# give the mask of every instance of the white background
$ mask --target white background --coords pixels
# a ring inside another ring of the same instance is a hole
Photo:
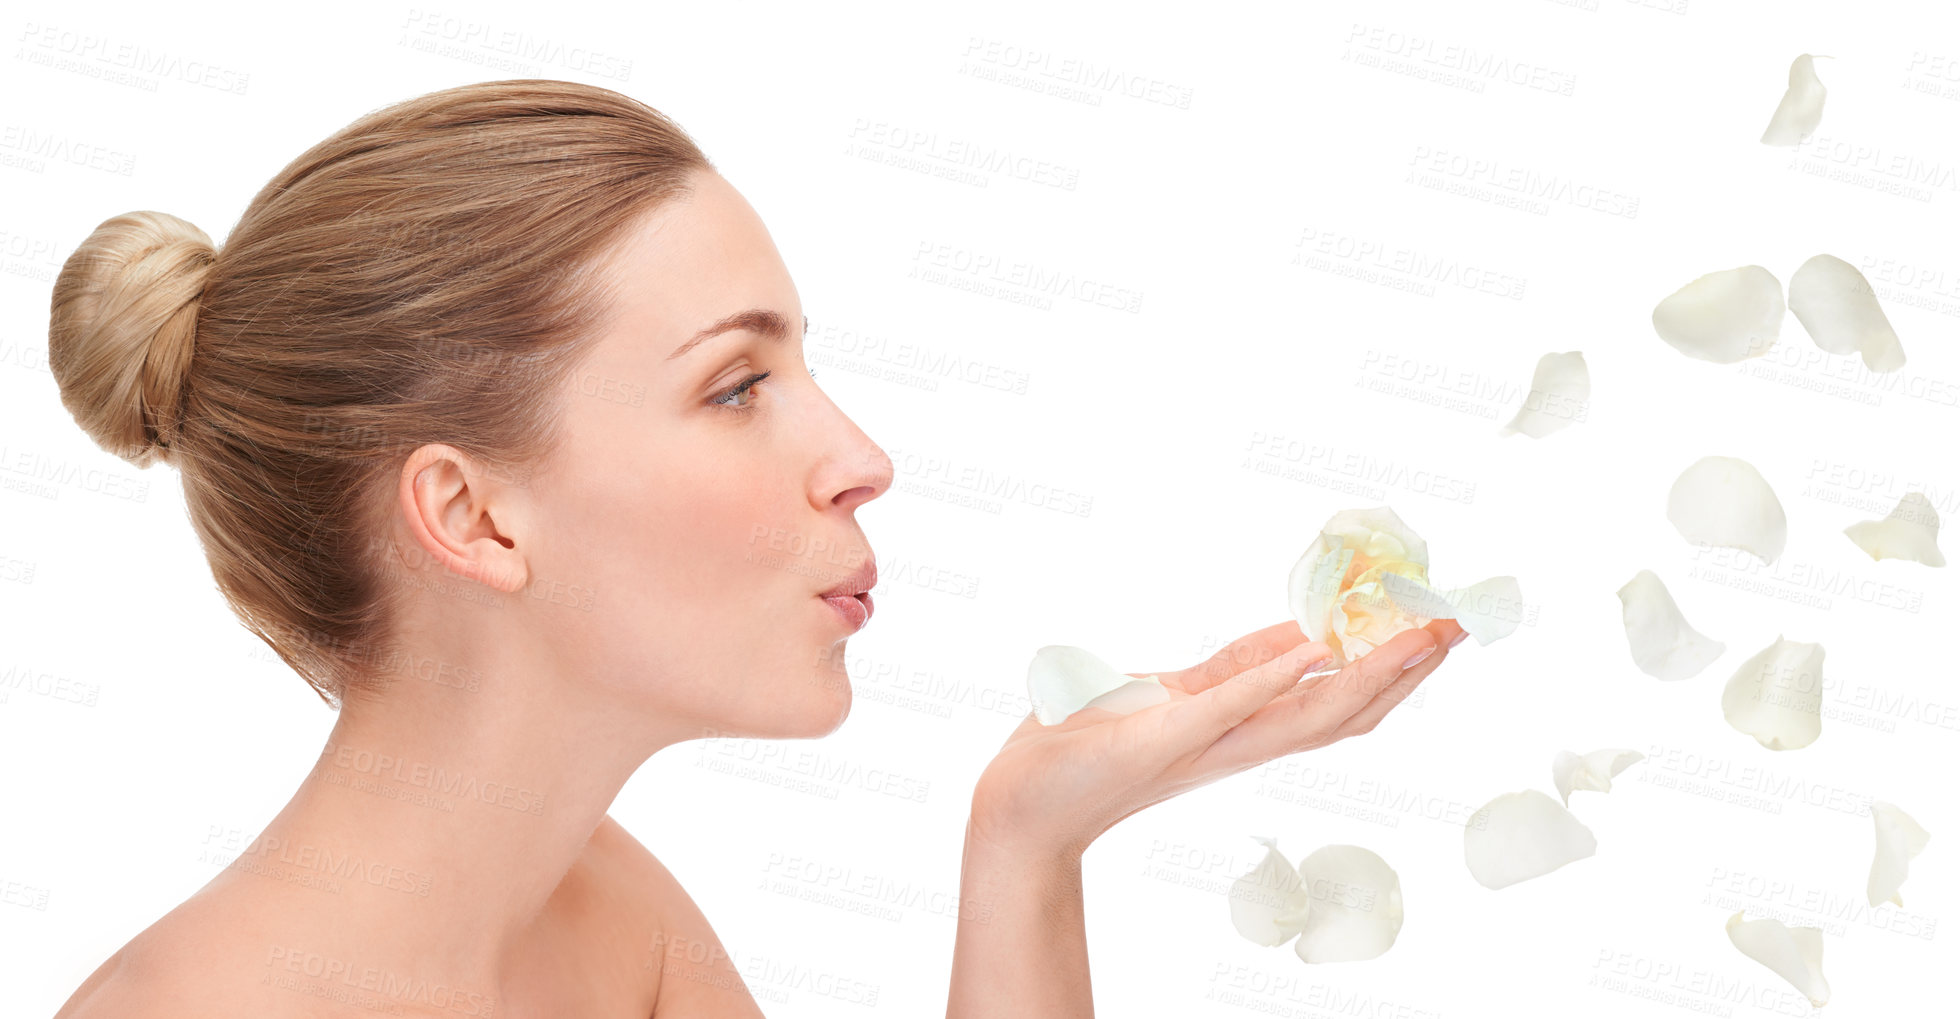
[[[309,770],[333,716],[240,627],[212,585],[169,468],[137,471],[96,448],[63,411],[44,361],[49,287],[66,254],[101,220],[134,208],[172,211],[222,239],[260,185],[300,151],[367,111],[463,81],[555,76],[625,90],[682,122],[770,225],[812,321],[806,348],[819,382],[896,460],[897,487],[859,513],[880,562],[877,617],[850,645],[857,704],[842,730],[819,742],[683,744],[657,755],[623,791],[613,811],[688,886],[772,1015],[917,1016],[943,1012],[964,815],[973,779],[1025,708],[1023,671],[1037,646],[1075,643],[1133,672],[1193,665],[1221,641],[1286,618],[1285,573],[1334,511],[1387,503],[1429,541],[1439,583],[1518,576],[1530,624],[1487,648],[1469,644],[1374,733],[1237,776],[1125,820],[1086,854],[1086,904],[1096,1000],[1103,1015],[1804,1015],[1809,1006],[1723,934],[1733,910],[1824,927],[1832,1015],[1877,1015],[1950,1001],[1957,863],[1954,571],[1865,557],[1840,531],[1919,489],[1949,522],[1960,515],[1960,255],[1960,22],[1942,3],[1438,2],[1433,3],[814,5],[336,5],[203,17],[164,5],[13,6],[0,70],[0,525],[0,993],[7,1015],[49,1015],[103,958],[214,875],[213,847],[257,832]],[[1870,275],[1909,357],[1893,377],[1818,351],[1792,317],[1763,361],[1723,367],[1678,355],[1648,325],[1654,302],[1704,272],[1758,263],[1781,279],[1822,251]],[[1238,937],[1227,921],[1225,887],[1259,859],[1251,834],[1275,835],[1291,861],[1329,842],[1373,848],[1400,872],[1407,920],[1393,949],[1371,962],[1314,967]],[[1553,753],[1634,747],[1649,757],[1572,807],[1599,839],[1597,856],[1500,892],[1474,884],[1462,863],[1462,819],[1499,792],[1551,788]],[[1749,459],[1781,496],[1791,536],[1775,564],[1694,550],[1666,522],[1665,494],[1678,472],[1709,453]],[[1741,661],[1781,635],[1826,646],[1825,730],[1809,748],[1772,753],[1723,722],[1719,691]],[[1665,685],[1632,667],[1614,591],[1644,567],[1661,575],[1692,623],[1729,647],[1701,676]],[[1498,437],[1543,353],[1578,349],[1592,366],[1587,420],[1546,440]],[[1865,905],[1873,797],[1899,804],[1934,834],[1903,887],[1906,910]],[[1829,96],[1818,135],[1799,151],[1757,143],[1800,52],[1816,52]],[[135,72],[78,46],[88,35],[162,66]],[[995,287],[991,295],[912,275],[945,253],[947,276]],[[960,168],[948,153],[1011,153],[1006,168]],[[482,41],[516,37],[547,55],[524,60]],[[1060,293],[1010,281],[1037,273],[1081,285]],[[1518,208],[1522,178],[1551,190]]]

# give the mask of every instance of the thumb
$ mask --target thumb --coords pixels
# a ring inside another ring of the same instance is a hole
[[[1299,644],[1270,661],[1243,671],[1193,697],[1183,704],[1173,728],[1173,738],[1179,743],[1197,746],[1207,746],[1280,694],[1294,687],[1305,674],[1332,661],[1332,650],[1323,642],[1310,641]]]

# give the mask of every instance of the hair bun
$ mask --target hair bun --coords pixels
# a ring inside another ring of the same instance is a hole
[[[177,435],[197,326],[198,304],[218,252],[208,236],[194,224],[163,212],[138,210],[102,222],[67,259],[54,282],[47,363],[59,387],[61,400],[77,422],[101,447],[140,467],[156,459],[172,462],[169,444]]]

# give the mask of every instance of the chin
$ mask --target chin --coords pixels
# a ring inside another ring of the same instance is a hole
[[[828,735],[838,729],[848,717],[853,700],[852,692],[847,677],[839,671],[836,678],[838,683],[822,710],[812,710],[812,717],[817,720],[817,725],[807,734],[807,738],[816,738]]]
[[[804,672],[792,683],[778,690],[770,705],[770,714],[757,720],[758,738],[805,739],[824,737],[839,728],[848,716],[854,699],[847,672],[842,667],[820,666]]]

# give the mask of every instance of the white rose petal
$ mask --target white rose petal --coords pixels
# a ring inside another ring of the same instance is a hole
[[[1726,684],[1721,698],[1724,716],[1732,727],[1756,739],[1763,746],[1772,750],[1798,749],[1809,745],[1821,733],[1822,672],[1825,654],[1822,644],[1791,641],[1781,638],[1746,660]]]
[[[1884,373],[1898,370],[1907,360],[1898,337],[1878,302],[1874,289],[1863,274],[1849,262],[1828,254],[1818,254],[1802,264],[1789,281],[1788,307],[1819,348],[1838,354],[1860,353],[1866,367],[1873,372]]]
[[[1868,879],[1867,893],[1869,904],[1875,906],[1887,901],[1904,908],[1899,889],[1906,877],[1908,861],[1924,849],[1931,835],[1913,819],[1895,805],[1881,801],[1872,801],[1871,811],[1875,826],[1877,847]]]
[[[1762,475],[1748,462],[1732,457],[1706,456],[1686,469],[1675,481],[1668,496],[1667,517],[1688,542],[1745,550],[1766,563],[1774,561],[1786,544],[1787,521],[1779,500]]]
[[[1904,495],[1886,518],[1855,523],[1845,529],[1846,535],[1876,561],[1883,559],[1901,559],[1938,567],[1945,566],[1944,556],[1936,544],[1940,520],[1932,504],[1922,492],[1911,492]]]
[[[1303,632],[1310,640],[1324,642],[1328,640],[1330,617],[1355,552],[1340,545],[1323,533],[1293,566],[1288,579],[1288,598]]]
[[[1597,843],[1591,831],[1551,797],[1533,788],[1499,795],[1479,810],[1465,828],[1464,844],[1466,865],[1475,879],[1487,888],[1498,889],[1551,872],[1567,864],[1594,855]]]
[[[1300,864],[1298,875],[1308,902],[1304,929],[1295,945],[1296,954],[1308,964],[1366,960],[1380,956],[1392,946],[1403,923],[1403,905],[1398,875],[1379,855],[1362,847],[1350,845],[1327,845],[1306,857]]]
[[[1461,589],[1441,591],[1397,574],[1383,574],[1382,585],[1397,607],[1425,622],[1432,619],[1453,619],[1482,646],[1515,632],[1522,618],[1522,598],[1517,579],[1509,576],[1493,577]]]
[[[1030,664],[1027,679],[1029,693],[1039,722],[1046,725],[1057,724],[1081,708],[1092,705],[1125,714],[1169,700],[1169,692],[1154,675],[1141,679],[1119,673],[1091,653],[1078,647],[1050,645],[1039,649]]]
[[[1655,678],[1671,681],[1692,678],[1723,654],[1726,646],[1701,634],[1689,625],[1663,583],[1651,570],[1642,570],[1617,592],[1623,606],[1623,620],[1632,656],[1640,670]]]
[[[1727,921],[1725,928],[1732,943],[1744,954],[1769,968],[1806,996],[1814,1007],[1820,1007],[1827,1003],[1831,992],[1822,972],[1822,931],[1816,927],[1789,927],[1770,917],[1743,922],[1743,912],[1739,911]]]
[[[1229,892],[1229,904],[1232,923],[1241,935],[1260,945],[1277,946],[1298,935],[1305,926],[1309,903],[1299,872],[1279,854],[1275,838],[1252,836],[1267,847],[1261,862],[1252,870],[1234,882]]]
[[[1506,436],[1521,433],[1533,438],[1542,438],[1584,419],[1590,395],[1589,373],[1582,352],[1546,353],[1538,361],[1530,389],[1523,406],[1499,434]]]
[[[1662,340],[1690,357],[1722,364],[1734,363],[1768,353],[1778,336],[1785,310],[1781,283],[1766,269],[1754,264],[1702,275],[1659,302],[1650,316],[1655,330]]]
[[[1788,73],[1788,85],[1760,140],[1762,144],[1783,147],[1800,145],[1815,129],[1820,122],[1826,95],[1825,87],[1815,73],[1812,54],[1801,54],[1793,60]]]
[[[1333,666],[1338,667],[1419,622],[1400,613],[1380,588],[1380,577],[1401,570],[1425,576],[1428,558],[1426,543],[1387,506],[1336,512],[1289,573],[1288,602],[1304,634],[1311,640],[1325,642],[1333,652]]]
[[[1632,764],[1644,759],[1644,754],[1630,749],[1603,749],[1580,755],[1561,750],[1556,755],[1553,764],[1554,783],[1563,801],[1569,806],[1569,794],[1574,791],[1611,791],[1611,778]]]
[[[1336,535],[1350,542],[1364,542],[1361,553],[1372,558],[1397,558],[1428,566],[1427,543],[1388,506],[1368,508],[1344,510],[1333,515],[1322,529],[1323,534]]]

